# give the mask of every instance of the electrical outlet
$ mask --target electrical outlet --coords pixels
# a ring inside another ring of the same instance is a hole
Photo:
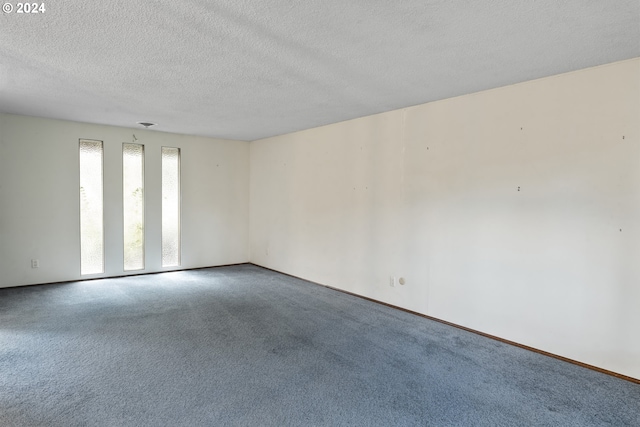
[[[31,262],[31,266],[34,270],[35,269],[39,268],[39,260],[37,259],[32,259]]]
[[[391,276],[389,281],[389,285],[392,287],[395,287],[395,283],[396,281],[395,277]]]

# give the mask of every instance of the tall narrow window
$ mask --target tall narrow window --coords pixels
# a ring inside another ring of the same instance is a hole
[[[171,147],[162,147],[162,267],[180,266],[180,149]]]
[[[80,221],[81,253],[81,275],[104,273],[104,239],[103,216],[103,141],[85,140],[79,140],[80,187]]]
[[[145,236],[144,231],[144,146],[139,144],[123,143],[123,209],[124,231],[124,270],[137,270],[144,269],[144,240]]]

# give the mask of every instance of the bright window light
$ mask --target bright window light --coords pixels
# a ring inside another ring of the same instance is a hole
[[[124,235],[124,271],[144,269],[144,243],[145,239],[144,220],[144,146],[140,144],[123,143],[123,213]]]
[[[80,221],[81,253],[81,275],[104,273],[104,238],[103,215],[103,141],[85,140],[79,140],[80,186]]]
[[[171,147],[162,147],[162,267],[172,267],[180,265],[180,149]]]

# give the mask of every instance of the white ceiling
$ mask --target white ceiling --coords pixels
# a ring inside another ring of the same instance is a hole
[[[156,130],[243,140],[253,140],[574,70],[640,56],[640,0],[466,0],[232,0],[100,0],[45,1],[46,13],[34,14],[0,13],[0,112],[20,114],[130,127],[139,121],[157,122]]]

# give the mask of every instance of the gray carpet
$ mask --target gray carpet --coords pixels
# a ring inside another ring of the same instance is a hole
[[[640,426],[640,385],[582,368],[339,292],[250,265],[8,289],[0,289],[0,426],[238,426],[337,425],[372,426],[410,425],[433,426]]]

